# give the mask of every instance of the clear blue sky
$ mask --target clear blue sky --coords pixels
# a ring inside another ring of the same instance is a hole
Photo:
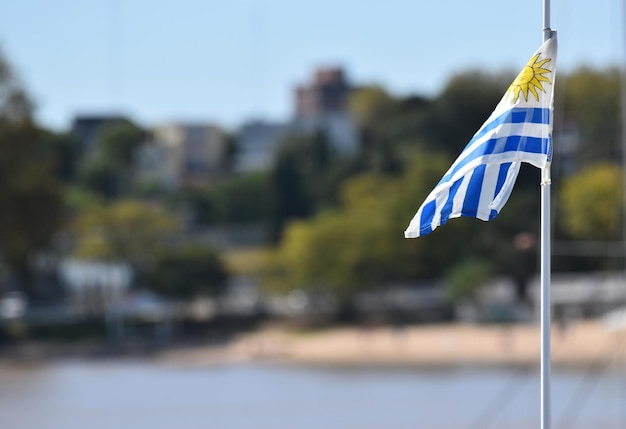
[[[486,70],[519,69],[541,43],[542,1],[480,0],[387,0],[383,1],[343,0],[176,0],[13,0],[0,3],[0,45],[37,102],[37,117],[44,125],[58,129],[66,128],[75,114],[122,112],[146,126],[171,120],[210,121],[232,129],[249,118],[285,119],[291,114],[291,88],[307,80],[317,65],[342,65],[354,83],[379,82],[397,94],[436,95],[453,74],[475,67]],[[552,27],[559,31],[558,70],[569,71],[584,63],[599,68],[622,63],[624,0],[552,0]]]

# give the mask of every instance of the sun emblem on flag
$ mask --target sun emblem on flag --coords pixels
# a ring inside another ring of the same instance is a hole
[[[542,82],[552,84],[551,80],[544,75],[550,74],[552,70],[542,67],[552,59],[548,58],[539,60],[540,53],[534,56],[522,70],[507,90],[507,94],[512,93],[514,98],[513,102],[516,104],[521,93],[523,96],[525,101],[528,101],[529,93],[533,94],[536,101],[539,101],[539,95],[538,91],[546,92]]]

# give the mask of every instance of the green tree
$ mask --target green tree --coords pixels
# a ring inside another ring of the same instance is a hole
[[[620,73],[618,69],[596,70],[587,67],[583,67],[565,78],[563,83],[557,87],[565,89],[562,105],[556,104],[557,111],[561,110],[566,123],[571,124],[575,127],[579,144],[578,155],[582,165],[597,163],[603,161],[610,161],[622,155],[618,144],[620,132]],[[561,125],[558,120],[555,125]],[[557,97],[557,102],[561,100]]]
[[[156,253],[165,246],[166,242],[177,231],[178,223],[176,219],[159,207],[138,201],[132,200],[121,200],[101,206],[93,206],[86,209],[78,215],[75,221],[75,229],[77,237],[76,256],[85,258],[124,261],[131,263],[135,268],[144,266],[151,263]]]
[[[268,218],[270,189],[269,184],[269,175],[266,171],[235,176],[215,183],[210,186],[201,188],[196,187],[184,189],[172,196],[172,204],[187,212],[189,220],[193,225],[198,226],[256,223],[265,224]]]
[[[100,158],[93,158],[84,161],[81,165],[80,170],[80,184],[90,192],[107,199],[113,199],[119,197],[119,191],[120,187],[118,170],[114,164]]]
[[[15,124],[32,123],[33,104],[30,98],[17,75],[14,72],[11,65],[0,50],[0,118],[4,122],[10,124]]]
[[[430,125],[427,137],[437,143],[455,156],[460,153],[467,143],[492,112],[508,86],[513,80],[514,76],[510,73],[490,74],[478,71],[463,72],[455,76],[448,82],[444,90],[434,102],[434,107],[431,112]]]
[[[53,165],[46,156],[47,150],[41,145],[42,135],[31,123],[10,123],[0,118],[0,199],[2,206],[0,213],[0,257],[17,278],[22,287],[32,300],[37,298],[32,282],[32,270],[28,257],[35,252],[49,248],[54,233],[61,227],[63,220],[62,190],[53,173]]]
[[[622,227],[624,197],[622,169],[615,164],[603,163],[593,165],[564,180],[560,197],[562,225],[571,236],[578,239],[601,240],[620,240]]]
[[[145,132],[135,124],[124,121],[104,127],[100,134],[98,146],[98,156],[114,164],[122,169],[131,169],[134,165],[137,150],[145,139]]]
[[[455,292],[460,295],[474,287],[477,280],[481,281],[489,274],[509,275],[519,282],[519,293],[523,298],[527,280],[533,271],[533,249],[517,249],[514,245],[514,237],[522,232],[532,236],[536,222],[536,194],[516,191],[499,217],[488,223],[469,218],[455,219],[428,235],[415,240],[405,240],[402,233],[422,202],[449,166],[450,159],[423,151],[408,164],[404,174],[397,178],[371,173],[359,175],[348,180],[342,190],[341,206],[337,209],[320,214],[308,220],[290,223],[274,259],[269,265],[265,283],[285,292],[294,288],[327,290],[347,299],[360,290],[379,287],[397,281],[420,281],[450,278]],[[477,254],[490,261],[488,270],[481,270],[485,266],[472,263],[471,267],[460,265],[460,261],[475,261]],[[464,284],[456,285],[465,274],[471,275]]]
[[[320,205],[320,202],[330,190],[325,187],[325,175],[330,165],[332,156],[327,138],[323,133],[316,133],[312,135],[296,135],[288,137],[281,145],[277,153],[275,165],[270,174],[269,221],[270,236],[275,240],[280,239],[284,227],[289,220],[306,218],[312,215]]]
[[[362,149],[361,160],[365,169],[385,173],[398,173],[404,165],[404,160],[409,159],[412,151],[426,147],[424,139],[428,125],[427,111],[431,107],[431,102],[422,97],[412,96],[401,98],[393,98],[383,87],[376,85],[362,87],[353,93],[350,100],[350,110],[359,128]]]
[[[450,297],[456,301],[460,301],[474,298],[478,287],[482,285],[489,277],[491,268],[489,263],[483,260],[469,259],[454,266],[448,273],[446,277],[446,284]]]
[[[0,213],[0,263],[6,266],[28,296],[32,299],[38,298],[33,279],[33,268],[28,259],[38,251],[49,249],[52,237],[62,224],[63,218],[63,209],[60,184],[54,174],[54,165],[49,144],[45,142],[44,134],[37,128],[32,119],[32,103],[11,68],[7,60],[0,53],[0,199],[2,206]]]
[[[198,296],[214,296],[220,294],[226,285],[227,273],[223,262],[216,251],[212,248],[203,246],[185,246],[187,247],[165,249],[157,255],[154,261],[147,270],[141,281],[142,285],[162,295],[178,299],[191,299]]]
[[[209,195],[214,211],[214,218],[215,222],[223,224],[229,224],[263,222],[267,221],[269,206],[269,175],[266,173],[253,173],[236,177],[230,180],[219,183],[212,187],[209,191]]]
[[[272,269],[274,276],[268,276],[267,283],[283,290],[290,288],[317,289],[332,291],[342,298],[348,298],[355,292],[364,288],[376,288],[387,282],[433,276],[436,272],[425,257],[426,253],[423,241],[403,239],[403,231],[419,203],[427,194],[427,188],[442,171],[442,166],[448,164],[439,157],[423,154],[419,160],[419,167],[401,179],[388,178],[379,174],[364,174],[348,180],[343,188],[340,209],[322,213],[307,221],[292,222],[287,228]],[[447,257],[454,257],[455,252],[448,252]],[[458,233],[459,227],[451,229]]]
[[[100,131],[95,153],[90,157],[84,160],[81,169],[81,181],[85,187],[109,199],[127,196],[131,193],[133,182],[133,172],[135,165],[135,159],[137,151],[145,138],[145,132],[134,124],[126,121],[122,121],[106,126]]]
[[[381,85],[370,85],[361,87],[354,91],[349,100],[349,110],[359,126],[362,128],[371,126],[382,118],[391,114],[395,106],[395,100]]]
[[[49,147],[50,155],[53,160],[53,171],[56,177],[65,184],[73,183],[76,181],[80,156],[80,146],[78,141],[68,134],[61,134],[50,132],[45,132],[43,138],[43,145]]]
[[[397,252],[393,242],[393,226],[385,218],[384,212],[371,213],[368,217],[356,212],[331,213],[323,214],[307,222],[296,222],[290,225],[281,246],[282,259],[289,272],[289,277],[293,284],[305,289],[314,289],[331,290],[341,297],[350,296],[356,289],[376,286],[390,275],[389,265],[395,265]]]

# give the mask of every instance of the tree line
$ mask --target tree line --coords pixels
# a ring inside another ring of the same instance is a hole
[[[524,165],[512,196],[498,218],[488,224],[471,219],[458,219],[420,240],[403,240],[404,228],[430,190],[494,108],[514,76],[508,72],[493,74],[471,70],[452,77],[436,97],[391,94],[380,84],[354,88],[348,108],[357,125],[361,145],[354,157],[335,154],[325,133],[287,136],[280,144],[270,171],[235,175],[227,161],[220,176],[210,184],[167,192],[137,179],[137,151],[144,142],[147,130],[129,121],[120,121],[100,131],[94,152],[85,154],[73,136],[44,129],[34,118],[32,102],[5,58],[0,58],[0,248],[0,291],[21,288],[33,301],[54,299],[62,288],[55,272],[42,269],[41,259],[73,256],[131,263],[136,273],[135,284],[178,299],[222,292],[229,272],[223,257],[217,249],[182,239],[191,231],[219,225],[260,224],[267,233],[269,253],[257,274],[269,290],[287,292],[294,289],[329,291],[347,300],[359,291],[400,282],[444,279],[453,296],[463,296],[490,276],[508,276],[517,283],[519,299],[525,299],[528,280],[537,270],[537,237],[539,225],[539,171]],[[583,68],[558,77],[555,102],[554,158],[555,240],[618,240],[622,237],[623,199],[621,155],[619,141],[619,70]],[[554,255],[554,270],[571,271],[621,268],[619,260],[594,256],[566,257]]]

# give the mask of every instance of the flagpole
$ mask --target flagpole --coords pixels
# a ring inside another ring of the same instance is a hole
[[[550,429],[551,424],[550,399],[551,359],[550,343],[551,335],[551,305],[550,296],[551,252],[550,248],[551,242],[550,190],[551,186],[550,162],[542,169],[541,192],[540,240],[541,248],[541,262],[540,266],[541,290],[541,412],[541,429]],[[551,38],[552,32],[550,25],[550,0],[543,0],[543,34],[544,42]]]

